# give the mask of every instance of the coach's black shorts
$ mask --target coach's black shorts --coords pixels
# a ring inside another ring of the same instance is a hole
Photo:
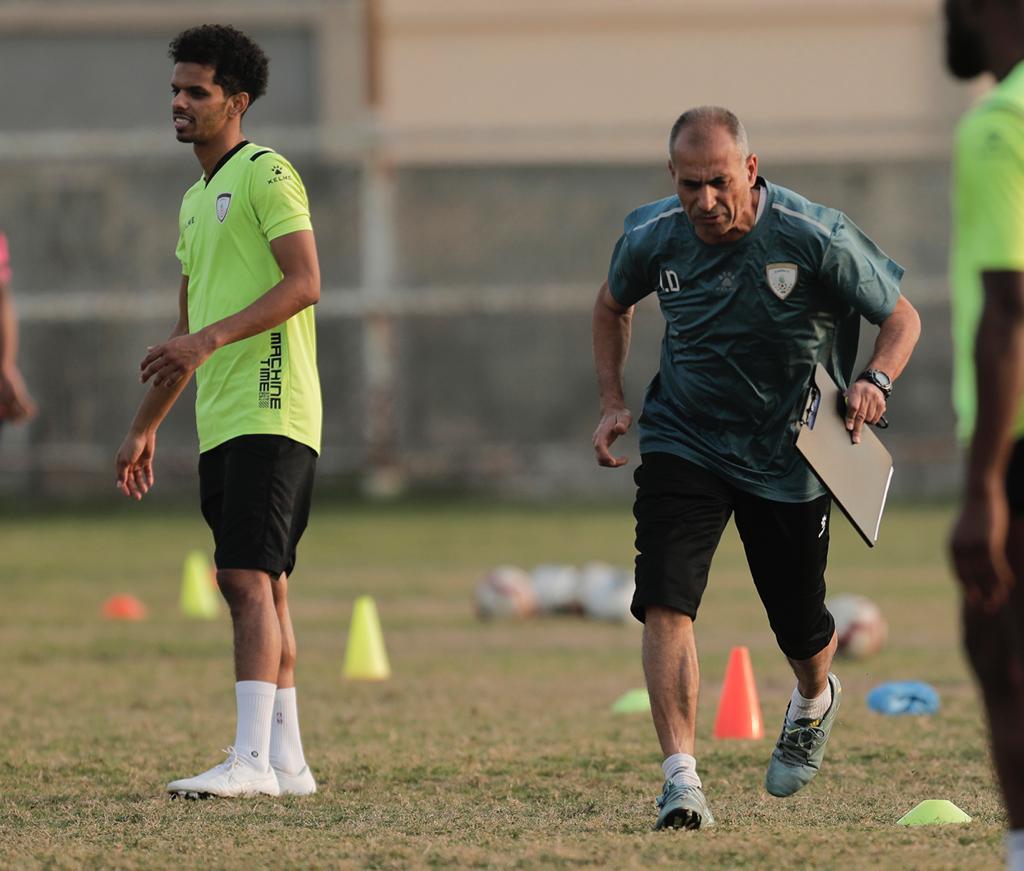
[[[200,454],[199,467],[201,510],[215,540],[215,562],[218,569],[244,569],[265,571],[275,580],[283,573],[290,576],[295,565],[297,544],[308,523],[317,455],[310,447],[283,436],[256,434],[236,437]]]
[[[826,495],[805,503],[775,502],[746,493],[699,466],[669,453],[646,453],[634,474],[637,490],[634,514],[636,521],[636,589],[630,611],[643,623],[647,606],[666,606],[695,618],[707,583],[710,563],[730,516],[734,514],[753,579],[782,652],[794,660],[808,659],[828,645],[834,630],[834,621],[824,605],[829,529],[830,497]]]

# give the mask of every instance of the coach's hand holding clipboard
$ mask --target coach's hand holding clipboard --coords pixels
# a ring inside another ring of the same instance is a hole
[[[796,442],[797,449],[837,504],[870,547],[877,541],[882,516],[893,473],[892,457],[875,434],[867,426],[861,430],[859,443],[855,444],[847,427],[846,403],[844,395],[821,364],[817,364],[803,405],[799,412],[799,429]]]

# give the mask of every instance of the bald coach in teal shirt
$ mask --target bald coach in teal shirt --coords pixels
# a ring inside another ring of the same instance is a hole
[[[668,166],[677,194],[631,212],[593,311],[594,352],[601,399],[601,418],[593,440],[598,463],[617,468],[627,461],[610,453],[611,443],[631,425],[622,382],[634,304],[655,292],[666,324],[659,371],[648,388],[639,425],[642,462],[636,473],[636,588],[631,611],[644,625],[643,658],[655,726],[665,759],[655,828],[700,828],[714,822],[696,770],[694,731],[699,677],[693,626],[715,550],[729,518],[734,515],[754,581],[779,645],[798,678],[766,776],[767,792],[782,797],[795,793],[817,774],[841,698],[841,686],[830,668],[836,644],[833,619],[824,605],[830,500],[795,450],[797,412],[816,363],[822,363],[847,394],[847,426],[857,444],[863,424],[879,421],[894,383],[908,360],[919,333],[918,315],[898,290],[903,270],[841,213],[759,178],[744,128],[734,114],[719,107],[700,107],[680,115],[670,133]],[[865,369],[854,377],[861,317],[880,327],[874,351]]]

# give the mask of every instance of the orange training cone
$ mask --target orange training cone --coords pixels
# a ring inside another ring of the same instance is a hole
[[[747,647],[736,647],[731,650],[713,732],[715,738],[759,739],[764,737],[762,716],[755,685],[749,653]]]
[[[136,621],[146,618],[146,607],[135,597],[127,594],[121,594],[110,597],[103,605],[102,614],[106,619]]]

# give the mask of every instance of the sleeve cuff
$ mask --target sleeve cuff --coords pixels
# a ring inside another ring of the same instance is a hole
[[[266,230],[265,234],[268,241],[272,241],[282,236],[295,232],[306,230],[312,230],[311,218],[307,215],[302,215],[287,219],[276,224]]]

